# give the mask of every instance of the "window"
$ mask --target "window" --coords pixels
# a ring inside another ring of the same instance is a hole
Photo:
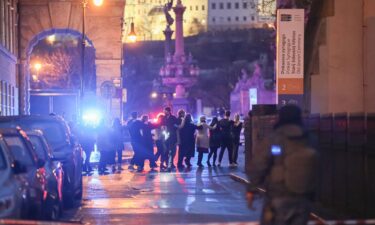
[[[219,9],[224,9],[224,3],[221,2],[219,6],[221,8]]]
[[[0,170],[5,169],[7,165],[5,159],[5,157],[4,157],[2,148],[0,148]]]
[[[193,10],[193,6],[190,6],[190,11],[192,11]]]
[[[205,9],[205,5],[202,5],[202,11],[206,10]]]
[[[47,149],[46,151],[45,146],[42,141],[38,136],[33,135],[29,135],[30,140],[33,145],[35,149],[35,153],[37,154],[38,158],[45,160],[47,160],[47,154],[46,156]]]
[[[247,17],[245,15],[243,18],[243,21],[247,21]]]
[[[216,3],[212,3],[211,6],[212,9],[216,9]]]
[[[247,9],[248,5],[247,6],[247,2],[243,2],[243,9]]]
[[[216,23],[214,22],[216,22],[216,18],[214,16],[212,19],[212,22]]]
[[[227,9],[231,9],[231,2],[228,2],[227,5]]]
[[[198,5],[195,7],[197,11],[199,10],[199,6]]]
[[[254,21],[255,19],[255,17],[253,16],[251,16],[251,20]]]
[[[227,20],[229,22],[231,22],[231,17],[228,17]]]
[[[235,4],[235,9],[239,9],[239,3],[237,1]]]
[[[11,151],[11,153],[15,160],[19,161],[21,165],[28,167],[33,167],[34,165],[34,161],[33,157],[27,148],[26,144],[24,142],[21,137],[17,136],[4,136],[4,139]]]
[[[239,21],[239,17],[237,15],[235,18],[236,21]]]

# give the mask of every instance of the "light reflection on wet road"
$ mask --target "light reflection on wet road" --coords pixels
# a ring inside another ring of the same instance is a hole
[[[95,172],[91,177],[84,176],[84,194],[82,206],[78,209],[67,212],[65,216],[67,220],[81,220],[87,224],[130,224],[177,224],[211,222],[225,222],[254,221],[258,219],[261,212],[248,210],[244,196],[245,190],[243,185],[230,179],[229,172],[240,172],[241,169],[230,169],[226,167],[207,168],[199,169],[193,167],[190,171],[173,172],[169,173],[149,172],[137,173],[125,170],[120,174],[111,174],[104,176],[100,176]],[[260,209],[260,202],[256,202],[256,207]]]

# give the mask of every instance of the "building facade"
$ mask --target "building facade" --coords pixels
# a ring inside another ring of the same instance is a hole
[[[257,26],[257,3],[253,0],[242,1],[232,0],[209,0],[208,21],[208,26],[210,30],[217,30],[240,29],[245,29],[255,27]]]
[[[16,115],[19,113],[18,106],[18,100],[17,67],[16,69],[17,63],[18,40],[17,35],[17,0],[0,0],[0,115],[3,116],[12,115]]]
[[[236,29],[245,29],[264,26],[264,24],[273,24],[274,18],[275,4],[269,4],[269,0],[183,0],[182,3],[186,7],[183,24],[185,36],[192,36],[202,32],[209,31]],[[166,23],[164,12],[164,5],[169,1],[165,0],[128,0],[125,9],[125,36],[129,32],[130,26],[130,21],[134,22],[136,31],[140,41],[145,40],[164,40],[163,30],[165,29]]]
[[[375,1],[371,0],[331,0],[325,2],[325,14],[321,21],[317,42],[314,66],[311,73],[311,113],[317,113],[362,112],[375,113],[375,65],[374,61],[375,55]]]

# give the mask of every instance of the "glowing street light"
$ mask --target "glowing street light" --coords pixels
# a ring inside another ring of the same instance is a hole
[[[104,0],[93,0],[94,5],[97,6],[102,6],[104,2]]]
[[[151,98],[155,98],[154,99],[158,97],[158,94],[155,92],[154,91],[151,95]]]
[[[53,44],[55,42],[56,38],[56,37],[54,34],[47,37],[47,39],[48,43]]]
[[[130,33],[129,31],[128,37],[128,41],[132,43],[135,43],[137,41],[137,37],[135,32],[134,23],[135,22],[131,22]]]
[[[32,79],[34,82],[38,81],[39,75],[39,71],[41,70],[42,66],[42,64],[38,62],[34,64],[33,67],[35,69],[36,73],[36,75],[32,75]]]
[[[36,63],[34,64],[34,68],[38,73],[39,71],[42,67],[42,64],[40,63]]]

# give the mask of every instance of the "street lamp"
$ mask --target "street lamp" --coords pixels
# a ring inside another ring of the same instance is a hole
[[[124,84],[124,76],[123,72],[124,66],[124,37],[123,37],[125,32],[124,25],[126,25],[126,21],[123,17],[121,20],[121,62],[120,71],[122,80],[121,81],[121,88],[122,92],[121,107],[120,109],[121,113],[121,120],[123,119],[124,115],[124,104],[126,101],[127,96],[127,91],[123,84]],[[137,41],[137,37],[135,31],[133,20],[133,18],[131,18],[130,31],[126,38],[130,43],[134,43]]]
[[[104,0],[93,0],[94,5],[97,6],[102,6],[104,2]]]
[[[32,78],[35,82],[36,81],[39,79],[39,71],[41,70],[42,66],[42,64],[38,62],[33,65],[35,66],[33,66],[36,72],[36,75],[33,75]]]
[[[81,40],[82,38],[81,49],[82,52],[81,57],[81,70],[80,89],[80,94],[81,104],[82,106],[82,102],[84,93],[84,88],[85,68],[85,52],[86,42],[85,25],[86,9],[88,5],[88,0],[82,0],[82,35]],[[100,6],[103,4],[104,0],[93,0],[93,4],[96,6]]]
[[[133,20],[130,25],[130,31],[128,35],[128,40],[129,42],[134,43],[137,41],[137,36],[135,32],[134,24]]]
[[[158,97],[158,93],[154,92],[151,93],[151,98],[156,99]]]

